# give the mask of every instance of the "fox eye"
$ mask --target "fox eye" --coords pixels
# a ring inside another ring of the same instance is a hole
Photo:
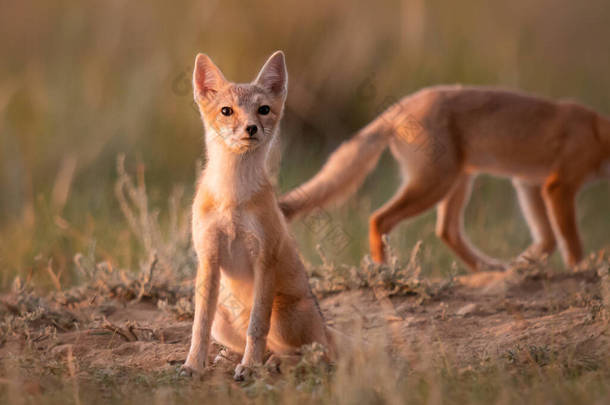
[[[221,113],[226,116],[229,116],[233,114],[233,109],[230,107],[226,107],[226,106],[221,108]]]
[[[262,115],[267,115],[270,111],[270,107],[267,105],[263,105],[258,108],[258,113]]]

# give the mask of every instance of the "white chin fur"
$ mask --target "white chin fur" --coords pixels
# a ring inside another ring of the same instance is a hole
[[[262,150],[249,154],[240,153],[228,146],[225,139],[218,139],[218,134],[211,131],[206,133],[206,147],[207,161],[202,180],[207,186],[211,190],[215,193],[219,200],[235,203],[240,203],[247,200],[266,183],[267,175],[265,168],[266,153]],[[256,145],[245,145],[248,146],[244,151],[256,149]]]

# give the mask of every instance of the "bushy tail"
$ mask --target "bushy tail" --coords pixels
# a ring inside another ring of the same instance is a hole
[[[309,212],[318,207],[322,207],[332,202],[339,202],[350,196],[364,181],[369,172],[373,170],[381,154],[389,142],[389,132],[375,120],[349,140],[342,143],[339,147],[330,157],[320,171],[309,181],[285,194],[279,199],[279,205],[287,220],[290,220],[298,215]]]

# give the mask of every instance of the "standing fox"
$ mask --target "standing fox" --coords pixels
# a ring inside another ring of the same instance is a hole
[[[335,151],[318,174],[300,187],[281,197],[280,206],[287,219],[348,196],[356,190],[376,164],[383,150],[389,145],[391,152],[400,165],[404,183],[394,197],[370,217],[369,239],[372,258],[379,263],[384,261],[383,235],[388,233],[402,220],[418,214],[437,204],[436,234],[473,270],[506,268],[504,264],[481,253],[469,243],[463,232],[463,212],[470,195],[473,180],[479,172],[511,177],[534,242],[522,255],[529,257],[552,253],[558,241],[564,262],[570,266],[577,264],[583,256],[575,214],[575,197],[581,185],[591,179],[610,176],[610,120],[583,106],[572,102],[555,102],[521,93],[489,88],[441,86],[424,89],[403,99],[389,108]]]
[[[283,53],[279,50],[270,57],[255,80],[249,84],[229,83],[208,56],[200,53],[196,58],[193,80],[195,101],[199,107],[205,129],[207,164],[200,178],[192,210],[192,235],[199,263],[195,288],[195,311],[190,350],[181,374],[201,373],[206,365],[210,336],[234,352],[243,353],[243,358],[235,370],[235,379],[243,379],[250,371],[250,367],[262,363],[267,347],[276,354],[288,354],[309,343],[316,342],[326,345],[332,358],[334,345],[316,301],[310,289],[306,273],[277,202],[266,168],[269,151],[276,139],[287,91],[287,73]]]

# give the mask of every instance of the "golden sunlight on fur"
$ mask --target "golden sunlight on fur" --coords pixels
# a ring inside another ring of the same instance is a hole
[[[287,91],[287,73],[283,54],[280,50],[271,56],[252,83],[238,84],[228,82],[207,55],[199,54],[196,60],[193,80],[195,100],[199,106],[205,129],[207,164],[201,176],[193,206],[192,235],[199,263],[195,291],[195,312],[190,351],[181,372],[187,376],[204,371],[211,337],[233,351],[244,355],[235,371],[235,379],[242,379],[249,374],[252,366],[262,364],[267,348],[275,354],[285,355],[294,354],[302,345],[317,342],[327,346],[329,356],[333,357],[335,349],[316,300],[309,287],[308,278],[275,197],[266,167],[270,150],[277,137]]]
[[[419,214],[437,205],[436,233],[471,270],[504,269],[506,265],[485,255],[470,244],[463,232],[463,212],[470,196],[473,179],[481,172],[512,178],[522,210],[534,241],[520,257],[537,257],[550,253],[559,245],[564,262],[569,266],[575,266],[584,257],[576,223],[575,198],[581,186],[589,180],[610,176],[610,120],[585,107],[572,102],[556,102],[522,93],[482,87],[439,86],[422,90],[394,104],[334,152],[317,176],[280,198],[281,209],[289,220],[316,208],[347,197],[356,190],[375,166],[383,150],[388,147],[402,169],[404,183],[394,197],[371,216],[369,234],[371,255],[376,262],[385,261],[382,235],[387,234],[402,220]]]

